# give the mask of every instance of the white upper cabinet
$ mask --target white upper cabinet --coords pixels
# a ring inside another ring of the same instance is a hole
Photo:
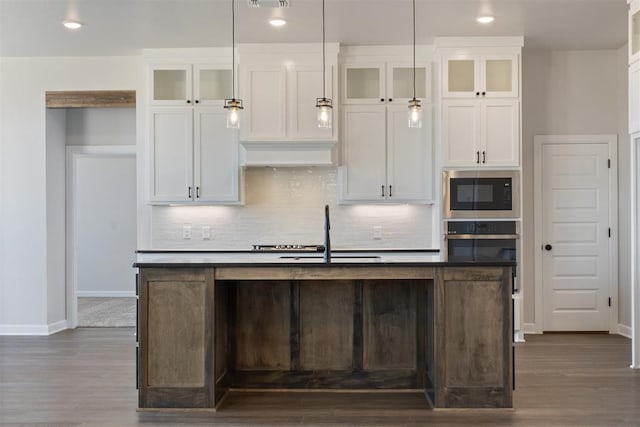
[[[151,64],[150,68],[150,105],[157,106],[210,105],[224,105],[224,98],[231,98],[232,86],[232,71],[230,66],[211,64]]]
[[[385,61],[363,61],[347,59],[342,67],[342,103],[349,105],[383,104],[390,105],[404,105],[414,96],[413,92],[414,74],[413,65],[410,59]],[[415,75],[416,97],[424,102],[431,102],[431,68],[425,60],[419,60],[416,64]]]
[[[521,72],[520,61],[523,37],[443,37],[435,40],[437,54],[440,62],[441,76],[441,126],[443,166],[466,168],[494,167],[515,168],[520,167],[521,147]]]
[[[432,200],[432,181],[431,177],[433,166],[430,119],[420,128],[408,128],[407,106],[391,106],[385,107],[366,105],[350,105],[343,108],[343,165],[340,170],[340,202],[409,203],[426,203]],[[430,106],[425,106],[424,117],[431,117]]]
[[[517,54],[455,54],[442,56],[442,97],[447,98],[490,98],[519,97],[519,58]]]
[[[445,143],[443,148],[444,165],[451,167],[519,167],[520,148],[519,101],[508,100],[485,100],[481,102],[466,100],[453,100],[443,102],[442,111],[442,136]]]
[[[150,110],[150,130],[149,135],[150,143],[150,201],[155,203],[188,202],[192,200],[194,188],[193,179],[193,145],[192,141],[193,129],[193,123],[192,108],[171,108],[163,107]]]
[[[284,65],[274,64],[246,64],[241,66],[241,76],[240,80],[242,89],[241,94],[245,107],[241,121],[241,139],[246,140],[256,139],[261,140],[280,140],[286,138],[286,69]]]
[[[317,128],[316,99],[323,97],[323,83],[322,50],[314,45],[303,45],[296,47],[285,45],[275,45],[270,47],[247,45],[240,47],[240,96],[243,100],[245,109],[240,138],[243,141],[289,142],[294,141],[337,141],[338,116],[337,85],[337,45],[331,47],[327,46],[327,56],[324,82],[326,97],[333,100],[333,127],[328,129]]]
[[[240,180],[238,131],[226,128],[226,111],[223,107],[225,98],[230,98],[232,93],[231,51],[222,49],[215,50],[201,49],[150,49],[143,52],[149,63],[148,119],[149,169],[149,203],[154,204],[237,204],[241,202],[239,184]]]

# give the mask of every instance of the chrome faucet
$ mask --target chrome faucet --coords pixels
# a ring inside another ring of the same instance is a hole
[[[325,211],[324,234],[324,250],[323,257],[325,263],[330,263],[331,261],[330,233],[330,224],[329,209],[329,205],[325,205]]]

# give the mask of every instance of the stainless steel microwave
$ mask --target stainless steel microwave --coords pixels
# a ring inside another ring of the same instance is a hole
[[[518,171],[463,171],[452,170],[444,172],[443,180],[444,210],[444,218],[460,218],[464,219],[475,218],[518,218],[520,214],[520,187]]]

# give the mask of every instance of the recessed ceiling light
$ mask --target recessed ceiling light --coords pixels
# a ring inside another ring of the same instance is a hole
[[[488,16],[481,16],[477,18],[477,22],[485,24],[491,23],[495,20],[494,16],[486,15]]]
[[[272,19],[268,22],[273,26],[278,27],[284,26],[286,24],[286,20],[277,18],[278,19]]]
[[[64,21],[63,24],[67,29],[71,29],[74,30],[78,29],[82,27],[82,25],[80,22],[74,21]]]

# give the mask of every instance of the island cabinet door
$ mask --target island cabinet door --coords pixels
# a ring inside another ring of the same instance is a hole
[[[191,269],[187,268],[171,269],[141,268],[139,278],[140,293],[139,330],[140,335],[139,408],[201,408],[214,407],[217,399],[214,393],[215,363],[213,351],[214,329],[214,283],[212,269]]]
[[[512,407],[512,354],[511,267],[451,267],[440,270],[435,282],[434,356],[435,374],[434,382],[436,407]]]

